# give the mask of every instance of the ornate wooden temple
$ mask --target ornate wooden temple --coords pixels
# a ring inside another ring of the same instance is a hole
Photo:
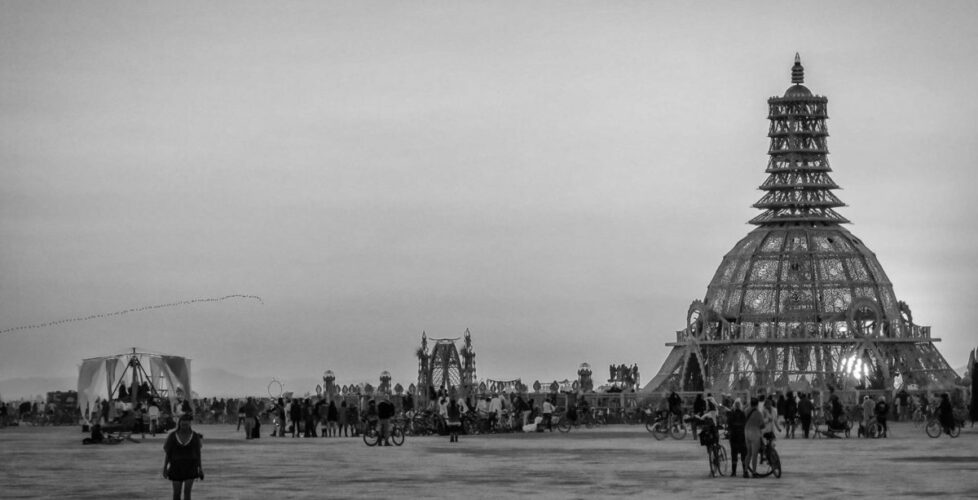
[[[936,348],[929,327],[915,324],[909,307],[895,297],[893,287],[873,252],[841,224],[850,222],[834,210],[845,205],[832,192],[839,187],[831,178],[826,141],[827,98],[813,94],[804,84],[804,70],[797,54],[791,71],[792,83],[782,97],[769,98],[770,147],[762,198],[753,206],[763,211],[749,222],[757,226],[725,255],[707,289],[706,297],[689,305],[686,328],[678,332],[673,348],[657,375],[646,386],[645,391],[711,391],[719,393],[757,388],[806,390],[841,389],[875,389],[948,387],[956,383],[956,374]]]

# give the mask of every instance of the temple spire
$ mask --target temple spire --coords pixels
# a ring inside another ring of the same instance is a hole
[[[792,84],[800,84],[804,83],[804,69],[800,61],[800,55],[796,52],[794,63],[791,71],[792,75]]]

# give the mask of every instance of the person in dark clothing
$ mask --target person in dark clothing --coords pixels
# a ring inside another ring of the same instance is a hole
[[[784,413],[782,413],[785,423],[785,438],[794,438],[798,406],[795,398],[795,394],[791,391],[789,391],[784,402]]]
[[[808,440],[812,422],[814,406],[807,393],[801,394],[801,399],[798,405],[798,416],[802,426],[804,438]]]
[[[193,431],[190,426],[193,419],[192,414],[183,414],[179,419],[178,427],[168,436],[164,445],[165,457],[162,472],[162,476],[172,482],[174,500],[180,500],[182,491],[184,499],[190,500],[192,487],[195,480],[204,478],[201,462],[202,435]]]
[[[889,406],[884,396],[881,395],[878,400],[874,408],[876,420],[882,427],[882,433],[880,437],[887,437],[888,429],[887,421],[889,410]]]
[[[674,390],[668,398],[669,409],[672,414],[680,418],[682,414],[682,399]]]
[[[448,404],[447,413],[446,424],[450,434],[450,442],[458,442],[458,432],[462,425],[461,420],[461,412],[456,400],[452,399]]]
[[[693,414],[697,417],[701,417],[706,410],[707,406],[702,394],[697,394],[693,404]],[[691,421],[691,427],[693,439],[697,439],[697,434],[699,423],[696,418]]]
[[[838,396],[833,393],[830,397],[830,412],[832,420],[831,428],[839,429],[842,426],[841,419],[844,410],[841,402]]]
[[[299,400],[292,400],[290,404],[289,415],[292,424],[291,431],[292,437],[295,438],[300,431],[300,424],[303,419],[302,407]]]
[[[953,408],[948,393],[942,394],[940,402],[937,409],[937,415],[944,432],[950,435],[950,431],[954,424]]]
[[[379,439],[378,444],[382,440],[384,446],[391,446],[390,440],[391,430],[391,420],[394,416],[396,411],[395,406],[391,402],[388,395],[385,394],[382,400],[377,406],[377,414],[379,425],[378,429],[379,433]]]
[[[316,409],[309,398],[304,400],[303,407],[303,416],[305,424],[304,437],[316,437],[316,420],[317,416]]]
[[[738,398],[734,401],[732,409],[727,417],[731,455],[731,477],[736,477],[737,471],[738,457],[743,465],[743,475],[747,478],[746,455],[746,447],[744,429],[746,422],[746,418],[741,400]]]

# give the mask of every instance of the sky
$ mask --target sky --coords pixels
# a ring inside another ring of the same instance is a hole
[[[929,326],[952,367],[962,367],[978,339],[975,173],[978,130],[978,4],[971,2],[587,2],[569,1],[65,2],[0,0],[0,332],[0,378],[75,376],[82,359],[138,348],[190,357],[194,370],[221,369],[251,377],[286,380],[335,372],[338,384],[375,382],[384,369],[405,386],[416,381],[420,338],[454,338],[471,331],[479,379],[564,380],[588,361],[602,377],[610,364],[638,364],[643,383],[656,374],[692,300],[701,299],[721,259],[750,229],[767,161],[767,98],[785,92],[795,53],[800,52],[808,88],[829,98],[830,160],[849,229],[872,249],[917,323]],[[231,295],[260,296],[184,304],[107,316],[101,314]],[[33,329],[19,327],[97,316]]]

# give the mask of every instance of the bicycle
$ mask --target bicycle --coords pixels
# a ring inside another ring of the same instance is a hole
[[[657,440],[665,439],[666,436],[671,436],[673,439],[680,440],[684,439],[687,433],[687,429],[679,416],[670,413],[666,416],[662,416],[652,423],[650,428],[648,423],[646,424],[647,430],[649,430]]]
[[[729,463],[726,449],[719,441],[712,444],[707,447],[708,459],[710,467],[711,477],[726,476],[729,472]]]
[[[367,423],[365,426],[365,430],[362,436],[363,442],[369,447],[371,447],[379,445],[381,441],[377,423]],[[391,425],[391,434],[389,438],[392,443],[397,446],[403,445],[405,438],[404,432],[400,425]]]
[[[951,438],[955,438],[959,436],[963,425],[963,420],[959,421],[956,417],[952,421],[952,425],[945,430],[939,419],[936,417],[931,417],[926,426],[926,432],[929,437],[934,438],[940,437],[942,433],[947,433]]]
[[[772,475],[777,478],[780,478],[782,474],[782,469],[779,455],[774,446],[773,434],[770,438],[766,434],[762,439],[762,445],[759,453],[758,470],[754,470],[748,463],[744,462],[744,467],[755,477],[766,477]]]

